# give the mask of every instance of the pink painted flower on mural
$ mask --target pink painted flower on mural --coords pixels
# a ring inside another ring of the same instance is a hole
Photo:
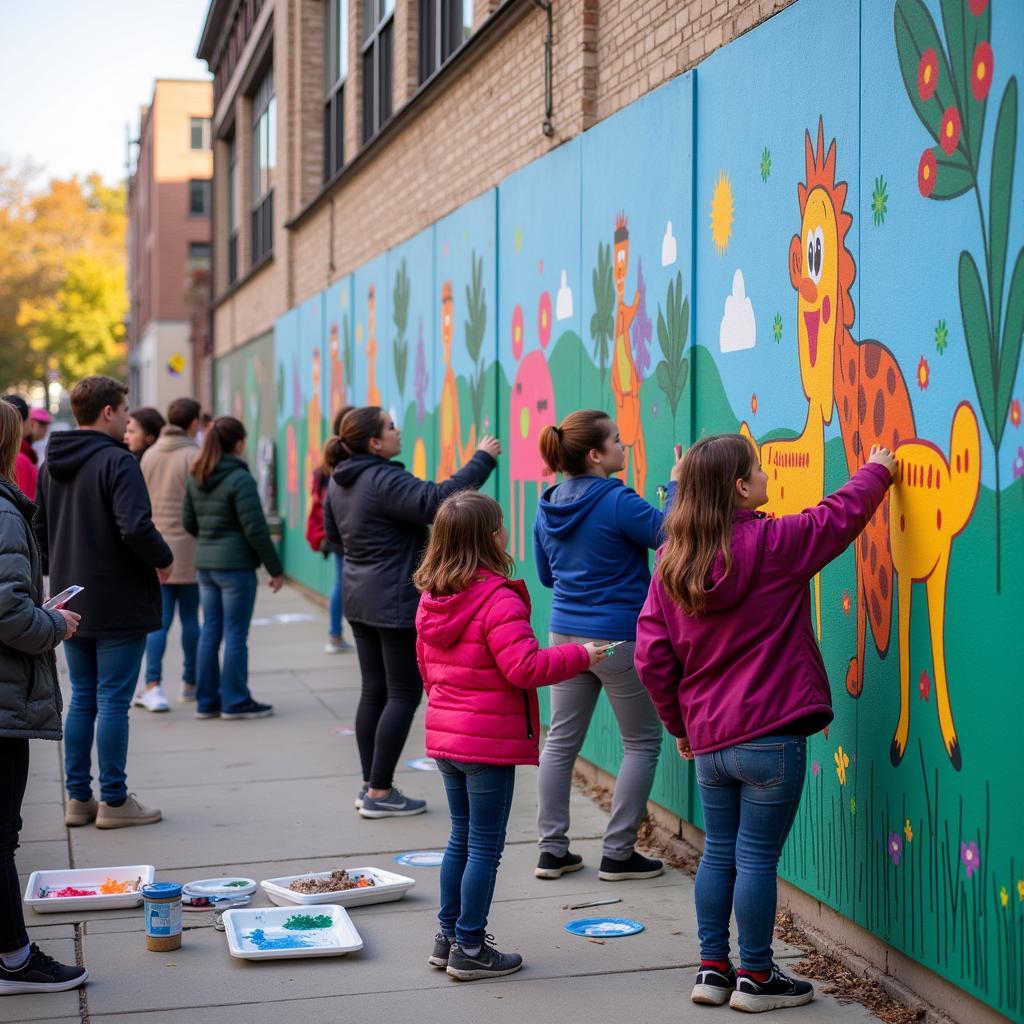
[[[1013,463],[1013,474],[1015,480],[1024,476],[1024,447],[1018,447],[1018,451]]]
[[[925,701],[929,700],[931,684],[929,675],[927,671],[923,670],[919,678],[918,688],[921,699]]]
[[[933,150],[930,148],[923,151],[919,161],[918,176],[918,185],[921,195],[926,198],[930,197],[934,189],[937,170],[936,156]]]
[[[980,16],[984,11],[988,5],[988,0],[969,0],[969,8],[972,15],[976,17]]]
[[[1021,415],[1021,406],[1018,399],[1014,398],[1011,403],[1009,414],[1009,418],[1012,425],[1016,428],[1020,425],[1022,416]]]
[[[521,305],[517,304],[514,308],[512,320],[512,350],[514,358],[518,361],[521,357],[524,341],[524,320],[523,311]]]
[[[968,843],[962,841],[960,845],[960,858],[964,866],[966,878],[969,880],[972,876],[980,867],[980,853],[976,842],[973,840]]]
[[[962,127],[960,112],[955,106],[949,106],[944,113],[940,127],[939,140],[940,145],[945,153],[952,154],[956,149],[959,143]]]
[[[899,865],[903,850],[903,840],[898,832],[890,832],[887,845],[887,851],[894,866]]]
[[[917,86],[920,99],[926,102],[930,100],[934,94],[937,86],[939,70],[936,52],[933,48],[928,48],[922,53],[919,64],[917,76]]]
[[[551,334],[552,316],[552,305],[550,293],[545,290],[541,295],[539,303],[538,314],[538,333],[541,346],[546,347],[550,339]]]
[[[988,41],[982,40],[977,44],[972,59],[971,80],[971,89],[974,97],[979,103],[985,100],[991,88],[993,74],[994,56],[992,48]]]
[[[921,390],[927,390],[930,382],[930,368],[927,359],[922,355],[919,362],[917,370],[917,381],[918,385]]]
[[[753,393],[751,399],[751,413],[756,415],[758,408],[758,401],[756,393]]]
[[[812,774],[814,777],[818,777],[820,770],[820,765],[819,761],[815,758],[812,762],[811,770],[812,768]]]

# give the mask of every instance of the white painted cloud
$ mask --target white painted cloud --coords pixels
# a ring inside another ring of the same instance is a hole
[[[662,240],[661,261],[661,266],[669,266],[675,264],[677,259],[677,243],[673,234],[672,221],[667,221],[666,230]]]
[[[561,270],[560,285],[557,293],[556,304],[556,320],[560,321],[570,319],[573,315],[573,296],[572,291],[568,284],[567,275],[567,270]]]
[[[734,274],[731,294],[726,297],[723,316],[720,326],[720,348],[723,353],[754,348],[756,340],[756,328],[753,307],[750,299],[746,296],[743,273],[738,267]]]

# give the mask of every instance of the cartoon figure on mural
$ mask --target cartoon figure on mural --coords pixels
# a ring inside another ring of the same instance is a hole
[[[511,391],[509,418],[509,468],[510,490],[508,534],[511,540],[513,557],[525,562],[527,557],[525,496],[527,483],[537,483],[538,501],[547,481],[554,481],[540,455],[539,436],[545,426],[556,424],[554,389],[549,368],[543,350],[551,339],[552,307],[550,293],[546,291],[541,294],[538,312],[538,333],[542,349],[532,351],[521,359]],[[522,307],[517,304],[513,310],[512,331],[512,352],[515,359],[520,360],[524,345],[524,319]]]
[[[442,481],[447,479],[470,458],[476,445],[476,433],[475,424],[470,427],[470,436],[466,447],[461,444],[461,428],[457,381],[451,362],[454,327],[454,310],[452,281],[442,283],[441,304],[441,336],[445,369],[442,384],[439,412],[439,463],[435,479]]]
[[[367,332],[365,353],[367,361],[368,374],[367,405],[374,406],[380,406],[382,401],[380,392],[376,382],[376,361],[377,351],[375,287],[371,284],[368,289],[367,310]]]
[[[611,386],[615,401],[615,419],[619,427],[621,440],[626,449],[626,464],[622,473],[622,480],[627,483],[632,460],[634,488],[639,495],[644,495],[646,474],[646,452],[642,426],[641,383],[631,353],[631,326],[640,301],[639,289],[635,292],[630,305],[624,301],[629,258],[629,237],[627,217],[621,212],[615,219],[613,272],[617,299],[614,339],[614,349],[611,371]]]
[[[329,390],[331,415],[346,404],[346,385],[344,367],[341,350],[338,323],[332,321],[329,332]]]
[[[303,414],[301,386],[297,354],[293,352],[291,362],[291,373],[292,393],[291,410],[286,431],[285,445],[286,449],[286,488],[288,495],[288,522],[293,528],[303,522],[300,518],[299,445],[297,434],[297,427]]]

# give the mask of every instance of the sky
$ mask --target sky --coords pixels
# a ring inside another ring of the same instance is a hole
[[[126,123],[131,125],[132,139],[138,135],[139,107],[151,100],[155,78],[208,78],[206,65],[194,57],[210,0],[0,0],[5,55],[0,64],[0,94],[6,98],[0,108],[0,161],[30,161],[41,168],[40,180],[98,171],[109,184],[124,178]]]

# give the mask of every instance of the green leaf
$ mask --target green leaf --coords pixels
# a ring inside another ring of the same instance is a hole
[[[936,181],[935,186],[929,198],[933,200],[949,200],[964,194],[974,186],[975,180],[973,172],[967,167],[958,151],[951,156],[947,156],[939,149],[936,155]]]
[[[959,257],[958,284],[962,319],[969,358],[983,415],[990,437],[995,440],[998,428],[997,413],[995,407],[996,373],[989,331],[989,320],[980,276],[972,255],[964,249]]]
[[[934,21],[922,0],[897,0],[894,10],[894,33],[901,73],[908,96],[923,125],[937,142],[943,113],[948,106],[958,106],[955,82]],[[921,99],[917,85],[917,75],[922,54],[929,49],[934,50],[937,59],[938,79],[934,95],[927,101]]]
[[[1017,118],[1017,85],[1015,77],[1011,77],[1004,91],[997,119],[992,158],[992,171],[990,195],[990,233],[992,317],[995,336],[999,337],[1001,320],[1003,289],[1007,252],[1015,155]]]
[[[993,440],[997,448],[1001,441],[1012,391],[1017,374],[1024,331],[1024,248],[1018,252],[1008,292],[1006,315],[1003,331],[998,370],[999,378],[996,406],[996,411],[999,416],[999,430]]]
[[[979,103],[974,97],[970,87],[971,67],[974,51],[979,41],[991,39],[991,4],[987,5],[979,16],[972,15],[966,0],[941,0],[942,19],[949,50],[949,60],[956,78],[957,90],[960,96],[963,133],[972,164],[977,168],[980,158],[980,145],[983,132],[987,103],[987,98]]]

